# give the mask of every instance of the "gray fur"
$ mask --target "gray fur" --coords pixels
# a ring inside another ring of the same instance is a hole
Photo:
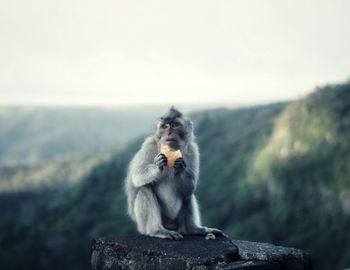
[[[219,235],[223,235],[222,231],[212,228],[208,228],[201,225],[199,210],[198,204],[194,194],[198,182],[199,172],[199,155],[198,146],[193,135],[192,121],[183,118],[182,114],[172,107],[167,114],[159,119],[169,119],[169,115],[176,118],[183,123],[186,134],[180,144],[180,149],[186,165],[185,169],[178,175],[174,175],[174,169],[166,167],[160,169],[153,161],[160,151],[161,141],[159,134],[160,123],[158,123],[156,131],[154,135],[146,138],[140,149],[135,155],[131,161],[128,170],[125,186],[128,199],[128,213],[132,220],[135,221],[139,232],[146,235],[163,238],[168,238],[178,240],[183,238],[181,234],[176,231],[182,227],[187,234],[205,234],[211,232]],[[161,136],[165,136],[162,132]]]

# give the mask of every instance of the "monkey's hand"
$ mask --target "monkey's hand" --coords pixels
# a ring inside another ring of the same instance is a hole
[[[160,153],[154,158],[154,162],[162,172],[163,169],[165,165],[166,167],[168,160],[167,162],[167,158],[164,154]]]
[[[182,173],[186,167],[186,164],[183,158],[181,157],[175,160],[174,168],[174,171],[175,175],[178,175]]]

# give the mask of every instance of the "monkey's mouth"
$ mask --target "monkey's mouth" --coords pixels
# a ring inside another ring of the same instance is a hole
[[[177,140],[173,138],[169,138],[165,140],[168,142],[176,142],[177,144]]]
[[[179,145],[178,140],[177,140],[173,138],[170,138],[166,139],[166,144],[170,146],[170,147],[174,149],[178,149],[179,147]]]

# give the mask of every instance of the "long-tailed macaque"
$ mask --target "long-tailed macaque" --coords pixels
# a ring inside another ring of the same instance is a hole
[[[183,116],[181,112],[172,107],[165,115],[161,117],[157,125],[155,134],[145,139],[143,144],[130,163],[125,187],[128,199],[128,213],[132,219],[136,222],[138,230],[141,234],[162,238],[168,238],[176,240],[182,240],[183,236],[177,230],[183,228],[185,233],[204,235],[211,233],[218,235],[225,235],[222,231],[214,228],[209,228],[201,225],[200,216],[198,205],[194,192],[197,185],[199,173],[199,154],[198,147],[193,134],[193,125],[191,121]],[[160,150],[165,146],[173,150],[181,152],[181,156],[175,160],[173,167],[169,167],[167,155]]]

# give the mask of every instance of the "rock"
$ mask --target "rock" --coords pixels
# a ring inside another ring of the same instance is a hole
[[[272,245],[273,244],[252,242],[246,241],[232,240],[232,243],[238,247],[239,251],[239,257],[244,260],[254,260],[272,262],[270,261],[280,262],[282,265],[282,269],[294,270],[311,269],[311,261],[308,255],[303,251],[298,249]]]
[[[231,270],[235,269],[250,270],[306,270],[311,269],[311,262],[307,254],[300,250],[272,245],[271,244],[232,240],[228,238],[220,237],[209,241],[203,236],[192,236],[186,235],[183,241],[177,241],[166,239],[155,238],[141,235],[135,236],[127,236],[111,238],[102,238],[93,241],[91,262],[93,270],[102,270],[146,269],[155,270],[160,269],[171,270],[175,269],[212,270],[220,269]]]

